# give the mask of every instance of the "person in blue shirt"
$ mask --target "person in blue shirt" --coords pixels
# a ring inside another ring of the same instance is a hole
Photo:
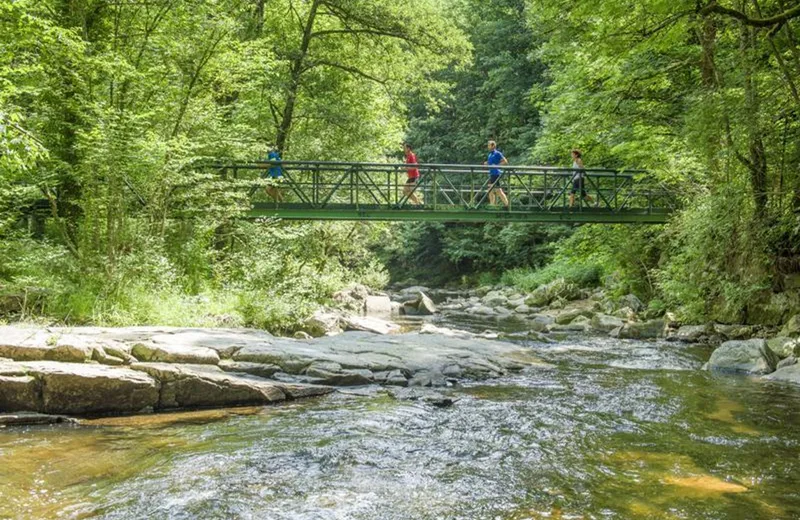
[[[282,167],[279,165],[272,164],[267,172],[267,176],[270,181],[270,185],[266,187],[266,193],[276,201],[274,202],[282,202],[282,193],[278,186],[278,185],[283,179]],[[278,150],[271,147],[267,155],[267,161],[282,161]]]
[[[492,205],[496,204],[496,197],[499,196],[507,210],[509,207],[509,202],[507,197],[500,185],[499,180],[502,173],[499,168],[489,168],[489,180],[488,191],[489,201]],[[507,165],[508,161],[498,149],[496,143],[493,139],[488,142],[488,149],[489,151],[487,159],[483,164],[492,166],[501,165]]]

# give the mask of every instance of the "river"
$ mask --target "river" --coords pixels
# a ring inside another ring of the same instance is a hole
[[[716,376],[698,370],[711,350],[673,343],[623,341],[604,338],[575,338],[555,344],[529,343],[529,347],[555,367],[445,390],[458,401],[447,409],[421,402],[397,400],[376,388],[351,390],[287,405],[90,420],[79,426],[55,426],[0,430],[0,518],[438,519],[645,518],[727,519],[800,518],[799,388],[737,377]]]

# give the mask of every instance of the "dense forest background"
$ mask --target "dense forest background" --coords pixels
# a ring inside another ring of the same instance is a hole
[[[800,4],[786,0],[607,0],[408,0],[0,0],[0,307],[9,318],[104,324],[146,323],[251,326],[288,331],[339,288],[357,281],[377,288],[410,277],[433,283],[506,283],[529,289],[558,277],[644,297],[653,308],[675,310],[683,319],[776,324],[800,310]],[[234,218],[248,203],[244,195],[193,167],[208,158],[251,159],[264,156],[269,145],[276,145],[286,159],[397,161],[402,140],[409,139],[423,162],[480,163],[488,138],[494,138],[512,163],[569,165],[569,149],[582,148],[587,166],[643,169],[681,195],[682,209],[668,225],[655,227],[244,222]],[[46,200],[47,219],[32,219],[28,210]]]

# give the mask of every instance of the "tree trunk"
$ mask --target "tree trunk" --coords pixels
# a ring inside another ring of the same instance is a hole
[[[300,84],[300,78],[304,71],[305,60],[308,52],[318,8],[321,0],[313,0],[309,12],[308,17],[304,26],[302,43],[297,56],[292,63],[290,81],[282,114],[281,121],[278,127],[276,135],[276,146],[281,155],[284,152],[292,126],[295,106]]]

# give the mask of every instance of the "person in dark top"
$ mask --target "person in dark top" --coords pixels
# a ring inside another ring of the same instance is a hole
[[[410,166],[407,171],[407,180],[403,188],[403,193],[412,204],[418,205],[422,203],[415,192],[415,187],[419,181],[420,177],[420,173],[418,169]],[[412,165],[418,164],[417,158],[410,144],[404,142],[405,164]]]
[[[501,176],[501,170],[498,168],[489,168],[489,180],[488,189],[489,201],[492,205],[496,204],[496,197],[499,196],[507,210],[509,207],[509,202],[507,197],[500,185],[499,180]],[[488,143],[488,149],[489,151],[487,159],[483,164],[488,165],[507,165],[508,161],[504,156],[497,148],[496,142],[491,139]]]
[[[573,149],[571,153],[573,160],[572,169],[573,167],[572,188],[570,193],[569,204],[570,208],[574,207],[575,195],[580,190],[581,198],[588,203],[593,203],[593,198],[586,193],[584,184],[585,176],[585,168],[582,159],[582,155],[581,151],[577,149]]]

